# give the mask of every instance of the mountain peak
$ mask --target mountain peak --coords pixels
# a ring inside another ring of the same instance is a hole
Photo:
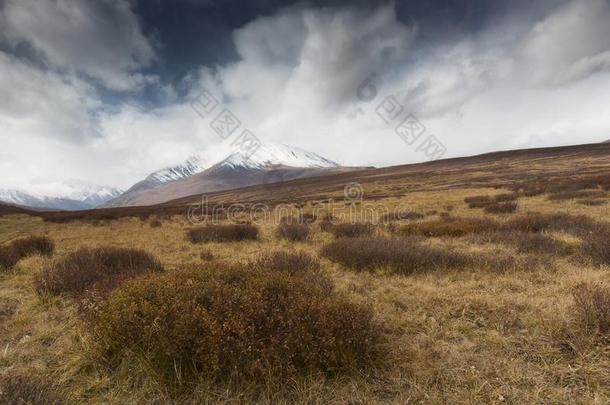
[[[264,143],[249,158],[237,151],[218,164],[222,166],[250,168],[263,168],[278,165],[282,166],[306,168],[328,168],[339,167],[340,165],[315,153],[298,148],[278,143]]]

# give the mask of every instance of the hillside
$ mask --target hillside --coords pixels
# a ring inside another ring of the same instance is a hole
[[[493,153],[479,156],[304,179],[209,193],[209,209],[201,208],[201,196],[192,196],[156,206],[0,216],[0,267],[0,301],[0,344],[4,349],[0,375],[1,396],[37,393],[62,403],[161,403],[391,403],[523,403],[607,403],[609,399],[606,301],[610,294],[610,249],[610,144]],[[241,213],[229,210],[232,203],[240,203]],[[19,207],[0,207],[21,214]]]

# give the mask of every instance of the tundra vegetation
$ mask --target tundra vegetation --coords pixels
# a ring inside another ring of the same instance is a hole
[[[484,177],[480,163],[474,171],[456,169],[445,176],[427,174],[389,177],[364,183],[365,197],[360,205],[341,200],[342,186],[321,188],[315,184],[330,179],[306,180],[296,203],[301,211],[293,221],[275,221],[273,216],[230,221],[221,215],[207,218],[209,223],[193,224],[185,217],[186,206],[155,209],[36,214],[11,213],[0,217],[0,403],[54,404],[69,403],[320,403],[343,404],[386,403],[609,403],[610,397],[610,221],[607,208],[609,180],[606,155],[581,161],[582,175],[573,177],[573,161],[544,172],[538,159],[490,168]],[[366,205],[384,213],[377,222],[345,215]],[[278,185],[272,185],[277,201],[268,204],[291,202]],[[331,201],[328,212],[316,209],[316,201]],[[250,196],[227,193],[221,195],[229,201]]]

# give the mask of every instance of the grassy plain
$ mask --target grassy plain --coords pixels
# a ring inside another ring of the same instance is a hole
[[[152,214],[147,220],[128,216],[110,220],[79,219],[63,223],[48,222],[36,216],[13,214],[0,217],[0,245],[30,235],[46,235],[56,243],[54,258],[36,256],[23,259],[11,270],[0,274],[0,375],[20,375],[53,382],[67,403],[297,403],[301,404],[452,403],[608,403],[610,399],[610,335],[584,329],[573,299],[574,287],[583,282],[610,285],[610,265],[596,262],[581,252],[582,237],[559,230],[544,233],[575,248],[569,255],[522,252],[503,241],[470,236],[422,238],[422,244],[459,252],[527,260],[517,261],[528,265],[508,269],[485,266],[433,270],[407,275],[394,274],[382,265],[371,271],[356,271],[320,256],[323,246],[335,239],[331,233],[320,231],[320,218],[311,225],[307,241],[292,241],[277,237],[278,218],[257,219],[259,239],[234,242],[192,244],[185,235],[193,225],[186,216],[186,200],[183,215]],[[324,272],[335,282],[336,289],[353,300],[372,308],[382,331],[386,360],[374,367],[334,376],[317,372],[286,380],[270,379],[268,383],[229,382],[212,384],[203,380],[185,393],[165,384],[143,361],[128,361],[111,368],[92,355],[91,343],[79,320],[77,303],[69,297],[37,296],[31,281],[51,261],[83,247],[99,246],[135,248],[150,252],[160,260],[169,273],[187,265],[206,266],[209,260],[202,260],[201,252],[211,253],[215,262],[236,263],[247,261],[272,250],[303,251],[319,258]],[[383,213],[398,208],[425,214],[425,218],[374,225],[374,235],[396,238],[396,230],[408,223],[437,220],[442,217],[494,219],[501,223],[528,213],[583,215],[600,222],[610,222],[610,204],[585,205],[577,199],[550,200],[548,187],[610,175],[609,153],[594,154],[577,150],[546,157],[513,156],[482,162],[463,163],[445,171],[423,170],[412,175],[386,169],[362,175],[363,200],[355,202],[343,197],[343,185],[359,180],[357,174],[335,180],[322,180],[318,190],[311,179],[294,197],[302,211],[321,215],[331,207],[337,217],[348,218],[349,210],[366,207]],[[547,188],[542,194],[527,197],[521,190],[516,213],[494,214],[467,207],[465,197],[509,193],[519,184],[532,184],[543,181]],[[258,188],[248,188],[240,198],[246,201],[265,201]],[[239,191],[213,196],[212,201],[240,202]],[[315,209],[317,203],[331,198],[323,212]],[[286,189],[281,202],[293,204]],[[161,221],[161,226],[149,226],[152,219]],[[502,165],[504,172],[498,171],[495,165]]]

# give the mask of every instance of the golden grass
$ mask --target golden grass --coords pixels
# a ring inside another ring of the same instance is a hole
[[[266,403],[270,404],[481,403],[554,403],[569,402],[602,404],[610,402],[610,354],[607,337],[592,336],[579,326],[572,291],[582,282],[610,286],[610,268],[570,256],[548,257],[553,265],[541,268],[523,268],[499,274],[479,267],[421,273],[407,276],[378,272],[354,272],[321,257],[322,267],[342,294],[372,309],[385,337],[389,359],[383,367],[339,378],[316,374],[263,385],[199,382],[192,391],[177,398],[145,362],[126,362],[113,369],[91,356],[91,344],[79,325],[76,303],[67,297],[38,297],[31,287],[32,279],[52,259],[36,256],[21,260],[10,274],[0,274],[0,374],[16,373],[36,375],[59,383],[68,403]],[[0,240],[3,244],[24,236],[46,234],[56,243],[55,256],[60,258],[82,247],[110,246],[143,249],[158,257],[169,273],[186,264],[202,264],[201,253],[210,260],[231,263],[250,261],[267,251],[302,251],[317,256],[322,246],[335,238],[311,224],[308,241],[294,242],[276,238],[276,223],[259,223],[259,240],[195,245],[185,239],[185,230],[192,227],[182,215],[163,220],[163,227],[151,228],[148,223],[132,218],[100,222],[44,223],[39,219],[26,216],[0,217]],[[452,217],[490,217],[502,222],[526,212],[582,214],[596,220],[608,220],[607,206],[585,206],[574,200],[549,201],[546,195],[519,198],[519,213],[506,218],[469,209],[463,201],[467,196],[508,192],[480,186],[435,191],[431,185],[425,192],[415,190],[402,197],[394,196],[370,202],[389,209],[408,205],[413,211],[426,212],[452,206]],[[512,246],[497,242],[473,243],[467,237],[457,239],[429,238],[426,243],[437,247],[450,246],[464,252],[493,254],[500,252],[521,257],[533,257]],[[371,184],[366,191],[379,192],[402,184],[397,180]],[[578,247],[579,238],[554,231],[552,236]],[[388,230],[380,225],[375,234],[389,236]],[[350,210],[349,206],[337,203],[337,212]]]

